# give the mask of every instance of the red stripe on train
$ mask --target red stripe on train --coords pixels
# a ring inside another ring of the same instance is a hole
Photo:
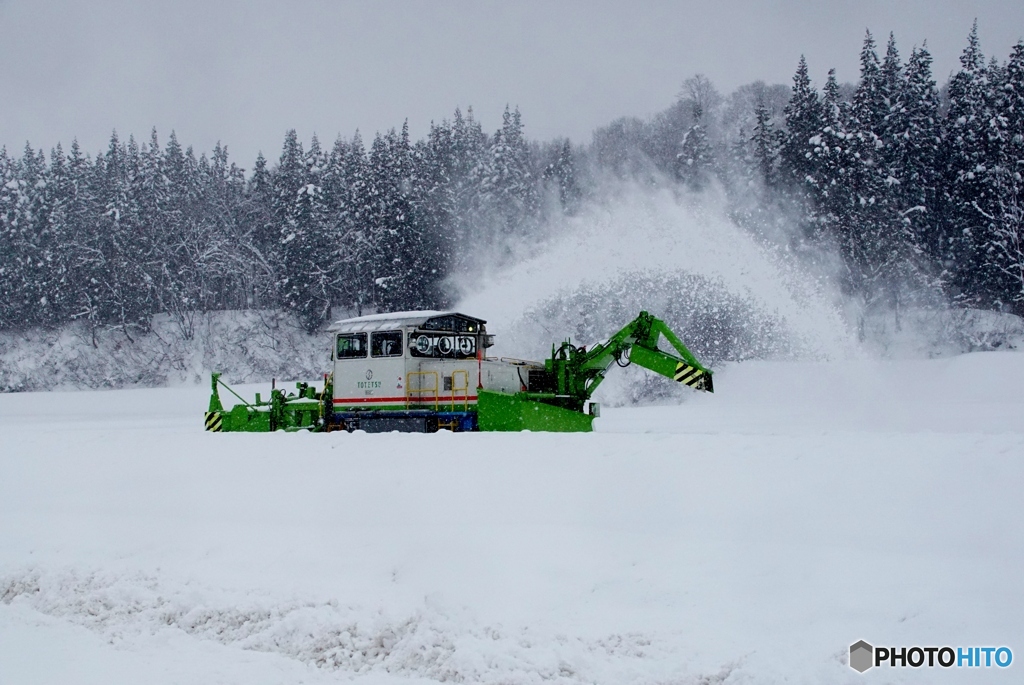
[[[410,398],[404,397],[375,397],[353,398],[336,398],[333,400],[334,404],[369,403],[380,403],[384,402],[395,403],[427,404],[435,402],[434,398]],[[477,396],[437,396],[436,402],[457,402],[477,399]]]

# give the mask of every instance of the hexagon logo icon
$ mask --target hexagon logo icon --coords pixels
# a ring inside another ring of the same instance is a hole
[[[849,663],[850,667],[862,674],[873,666],[873,646],[863,640],[861,640],[849,646]]]

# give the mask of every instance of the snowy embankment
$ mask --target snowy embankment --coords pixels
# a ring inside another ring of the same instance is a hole
[[[23,331],[0,331],[0,392],[64,389],[143,387],[206,383],[211,371],[220,371],[229,381],[252,381],[301,375],[315,378],[329,366],[330,345],[325,334],[310,335],[301,329],[295,317],[276,311],[249,311],[197,313],[188,337],[182,335],[183,328],[164,315],[155,316],[150,331],[93,330],[81,321],[58,329],[30,329]]]
[[[999,672],[887,670],[858,675],[844,664],[848,644],[863,638],[875,644],[1005,644],[1024,655],[1023,527],[1019,494],[1024,472],[1024,353],[990,352],[926,361],[805,363],[753,362],[722,367],[714,395],[690,395],[682,405],[606,410],[594,434],[206,434],[201,429],[206,392],[196,388],[0,395],[0,683],[273,683],[457,681],[491,683],[857,683],[866,681],[1010,682],[1019,667]]]

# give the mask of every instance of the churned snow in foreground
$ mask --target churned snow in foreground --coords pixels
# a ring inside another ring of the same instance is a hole
[[[0,395],[0,683],[409,683],[443,681],[494,683],[810,683],[1015,681],[1024,667],[1024,505],[1024,353],[994,352],[925,361],[805,363],[755,362],[726,366],[715,377],[716,395],[692,395],[680,406],[605,410],[594,434],[210,434],[202,432],[205,388]],[[848,646],[861,638],[877,645],[1008,645],[1016,658],[1010,669],[876,669],[860,676],[844,664]]]

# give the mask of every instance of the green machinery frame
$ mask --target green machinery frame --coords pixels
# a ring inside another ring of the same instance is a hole
[[[263,401],[260,394],[256,393],[254,402],[248,402],[220,379],[221,374],[213,372],[211,380],[211,396],[208,410],[205,415],[206,430],[216,432],[272,432],[278,430],[294,431],[301,430],[320,431],[324,426],[324,416],[328,415],[331,406],[332,390],[330,377],[325,376],[324,389],[318,394],[315,388],[306,383],[297,383],[297,393],[292,394],[273,387],[269,401]],[[230,410],[225,410],[220,399],[219,385],[243,402]]]
[[[592,431],[592,421],[599,413],[599,407],[591,403],[589,414],[583,412],[587,403],[613,364],[624,366],[633,363],[700,391],[713,392],[712,371],[702,365],[663,321],[643,310],[637,317],[607,340],[587,348],[574,346],[569,339],[557,347],[553,345],[551,357],[545,361],[546,387],[544,392],[522,392],[510,394],[479,390],[478,417],[480,430],[495,431],[537,430],[542,431]],[[658,345],[660,337],[664,337],[673,351],[662,351]]]

